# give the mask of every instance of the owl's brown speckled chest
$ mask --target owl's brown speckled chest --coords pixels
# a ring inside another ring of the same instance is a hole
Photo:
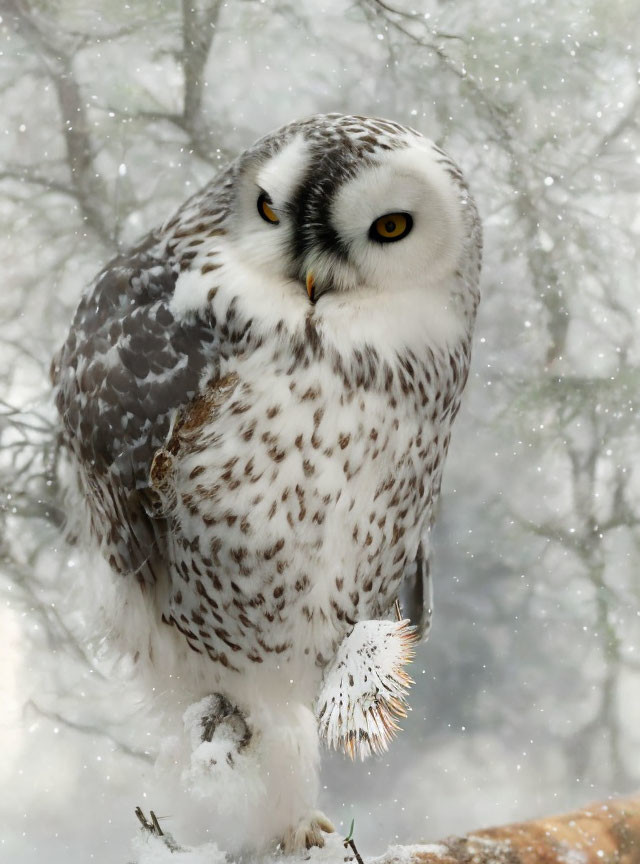
[[[290,365],[261,349],[234,359],[179,419],[168,442],[153,461],[152,482],[169,522],[170,594],[164,617],[183,632],[194,649],[231,668],[305,656],[321,666],[356,620],[383,616],[392,603],[408,562],[413,561],[440,489],[441,472],[468,367],[468,346],[462,343],[451,352],[426,350],[422,358],[409,351],[390,362],[371,349],[356,351],[347,363],[336,355],[302,352]]]

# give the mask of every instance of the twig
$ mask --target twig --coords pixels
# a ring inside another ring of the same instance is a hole
[[[148,832],[154,833],[154,827],[146,818],[141,808],[137,806],[134,811],[136,816],[144,829],[150,831]]]
[[[137,806],[134,811],[143,828],[152,835],[162,838],[162,841],[171,852],[188,851],[178,844],[170,833],[164,833],[160,825],[158,818],[153,810],[150,810],[150,822],[145,816],[141,808]]]
[[[153,826],[155,833],[159,836],[163,836],[164,834],[159,824],[158,820],[154,811],[150,809],[150,815]]]
[[[356,847],[353,837],[354,824],[355,820],[352,819],[349,833],[343,842],[344,848],[350,847],[353,852],[358,864],[365,864],[361,856]]]
[[[98,736],[104,737],[109,741],[119,750],[128,756],[151,763],[153,762],[153,757],[146,751],[139,750],[127,744],[113,735],[107,730],[105,730],[98,725],[86,724],[78,722],[66,717],[60,713],[52,710],[47,710],[38,705],[32,698],[25,703],[25,709],[30,709],[35,711],[39,715],[76,731],[93,737]]]

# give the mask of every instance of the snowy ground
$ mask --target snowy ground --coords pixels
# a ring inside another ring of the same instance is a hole
[[[196,849],[173,851],[160,839],[148,835],[137,838],[133,845],[137,864],[222,864],[229,861],[215,844],[206,844]],[[303,861],[309,861],[313,864],[335,864],[340,861],[347,860],[351,861],[355,860],[350,849],[346,850],[341,836],[336,833],[328,838],[324,848],[315,848],[290,858],[291,864],[298,864]],[[410,854],[418,852],[428,852],[434,854],[446,851],[445,847],[433,844],[400,847],[392,846],[381,856],[369,860],[369,864],[383,864],[390,859],[395,862],[410,861]],[[276,861],[282,861],[282,856],[277,855],[256,859],[262,864],[271,864]]]
[[[0,766],[0,848],[3,860],[32,864],[93,861],[108,864],[169,861],[170,853],[141,830],[133,810],[154,811],[181,847],[198,849],[183,856],[185,861],[217,862],[223,856],[216,845],[215,820],[185,795],[175,777],[154,766],[157,751],[173,730],[159,726],[159,706],[167,694],[148,695],[128,678],[127,670],[113,666],[95,644],[87,653],[68,635],[84,629],[78,586],[80,559],[64,549],[44,555],[38,568],[38,591],[29,610],[8,602],[0,613],[4,646],[0,670],[0,746],[3,757]],[[567,688],[567,702],[530,690],[524,677],[531,662],[514,663],[508,637],[479,622],[478,628],[497,648],[497,658],[488,669],[476,643],[476,656],[469,656],[465,641],[476,626],[474,619],[460,620],[463,598],[456,592],[456,579],[440,585],[440,604],[431,642],[421,647],[411,670],[416,683],[409,696],[413,710],[388,755],[355,764],[335,753],[325,755],[321,806],[344,837],[353,818],[359,851],[369,859],[394,843],[434,842],[451,833],[573,808],[603,795],[630,791],[623,786],[604,786],[595,770],[572,778],[566,752],[572,726],[579,726],[581,705]],[[60,627],[44,627],[38,602],[55,605]],[[557,695],[567,668],[545,671],[546,686]],[[624,695],[633,722],[637,722],[639,699],[631,681]],[[496,700],[507,692],[512,700],[496,714]],[[532,640],[536,622],[523,623],[524,638]],[[328,853],[316,852],[313,860],[327,860]],[[564,627],[559,621],[556,636],[562,640]],[[242,817],[234,828],[242,838]],[[640,765],[630,759],[629,769],[638,771]],[[456,555],[447,563],[456,573]],[[494,714],[495,728],[484,721]]]

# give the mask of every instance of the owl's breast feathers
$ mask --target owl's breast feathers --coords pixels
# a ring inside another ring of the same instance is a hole
[[[392,603],[408,564],[413,562],[439,492],[442,468],[468,365],[468,343],[460,343],[452,352],[427,350],[421,360],[410,350],[391,365],[372,348],[353,351],[347,358],[327,350],[309,318],[304,339],[292,339],[286,351],[263,344],[224,360],[222,376],[214,376],[177,416],[165,444],[156,451],[150,471],[152,493],[157,496],[157,514],[167,520],[166,555],[172,574],[172,588],[164,618],[178,627],[194,649],[233,669],[304,650],[319,667],[328,660],[342,637],[358,619],[383,616]]]

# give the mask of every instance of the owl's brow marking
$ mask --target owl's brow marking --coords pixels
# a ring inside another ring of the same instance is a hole
[[[307,229],[317,227],[324,227],[325,223],[320,221],[306,221],[303,226],[304,229]]]

